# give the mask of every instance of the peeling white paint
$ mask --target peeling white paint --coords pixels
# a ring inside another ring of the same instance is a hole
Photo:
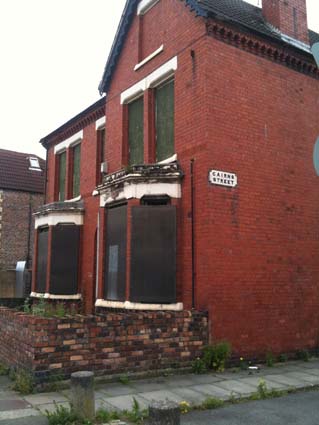
[[[140,310],[163,311],[183,311],[183,303],[165,304],[153,304],[135,303],[127,301],[123,302],[111,301],[101,299],[97,299],[95,305],[97,307],[118,308],[130,310]]]

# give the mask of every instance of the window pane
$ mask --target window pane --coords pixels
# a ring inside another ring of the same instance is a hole
[[[80,165],[81,149],[81,145],[79,144],[73,148],[73,198],[74,198],[80,195]]]
[[[156,117],[156,160],[161,161],[173,155],[174,153],[174,80],[173,80],[156,89],[156,111],[155,109]]]
[[[129,164],[140,164],[144,162],[144,121],[143,117],[144,115],[143,96],[128,105],[129,132]]]
[[[65,199],[65,188],[66,168],[66,152],[63,152],[63,153],[59,155],[59,179],[58,190],[59,188],[58,199],[60,201],[64,201]]]

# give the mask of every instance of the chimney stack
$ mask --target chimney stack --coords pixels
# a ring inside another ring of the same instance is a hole
[[[265,18],[268,22],[278,29],[284,34],[297,40],[309,45],[309,39],[307,19],[306,0],[262,0],[262,11]]]

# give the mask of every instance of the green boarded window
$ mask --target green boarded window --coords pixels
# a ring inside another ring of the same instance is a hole
[[[142,164],[144,161],[144,114],[143,97],[142,97],[128,104],[128,119],[129,123],[128,127],[129,157],[129,161],[130,165],[137,164]]]
[[[161,161],[173,155],[174,153],[174,79],[157,88],[155,94],[155,105],[156,127],[156,161]]]
[[[66,169],[66,152],[64,152],[59,155],[59,174],[58,193],[58,200],[60,201],[64,201],[65,199],[65,189]]]
[[[73,182],[72,186],[73,188],[73,198],[74,198],[80,195],[80,167],[81,149],[81,145],[79,144],[73,148]]]

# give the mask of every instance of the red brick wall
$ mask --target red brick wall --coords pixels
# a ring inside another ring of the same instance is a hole
[[[34,317],[5,308],[0,307],[0,325],[1,331],[0,360],[7,365],[28,368],[40,380],[45,379],[49,373],[69,377],[72,372],[85,369],[94,370],[96,375],[143,372],[162,369],[187,367],[196,357],[200,355],[201,349],[207,342],[207,317],[205,313],[191,312],[162,312],[148,313],[130,312],[122,313],[108,312],[104,315],[92,316],[79,316],[63,319]]]
[[[2,210],[0,213],[0,268],[5,269],[15,269],[17,261],[23,261],[27,260],[28,252],[28,245],[30,249],[29,253],[31,266],[33,254],[34,224],[34,219],[32,215],[43,203],[44,195],[25,192],[13,191],[3,191],[1,198],[1,206]]]

